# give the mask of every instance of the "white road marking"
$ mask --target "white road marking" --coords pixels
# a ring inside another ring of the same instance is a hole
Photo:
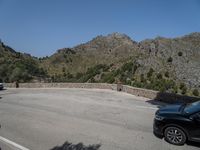
[[[153,107],[141,106],[137,105],[139,106],[134,106],[138,108],[148,109],[157,110],[158,108]]]
[[[14,147],[20,150],[31,150],[20,145],[5,138],[0,136],[0,141],[1,141]]]

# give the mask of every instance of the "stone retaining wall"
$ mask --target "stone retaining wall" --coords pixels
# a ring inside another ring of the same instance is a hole
[[[153,100],[157,100],[170,103],[182,102],[186,102],[186,103],[195,101],[200,100],[200,98],[198,97],[193,97],[180,95],[176,94],[166,93],[161,93],[157,91],[150,90],[139,88],[129,86],[125,85],[118,84],[97,83],[20,83],[19,86],[19,88],[87,88],[106,89],[115,90],[125,92],[134,95],[148,98]],[[13,83],[7,83],[6,82],[5,87],[11,88],[15,88],[17,86]]]
[[[97,83],[20,83],[19,86],[19,88],[89,88],[106,89],[117,90],[117,85],[115,84],[98,83]],[[5,83],[5,87],[11,88],[15,88],[16,87],[15,83]]]
[[[125,85],[123,85],[122,90],[124,92],[134,95],[148,98],[153,99],[154,99],[158,96],[157,95],[159,92],[151,90],[144,89],[140,88],[133,87]]]

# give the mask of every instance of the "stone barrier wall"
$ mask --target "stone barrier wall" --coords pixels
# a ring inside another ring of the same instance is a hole
[[[106,89],[117,90],[117,85],[115,84],[98,83],[19,83],[19,88],[89,88]],[[10,88],[16,88],[16,84],[14,83],[5,83],[5,87]]]
[[[117,84],[98,83],[20,83],[19,86],[19,88],[82,88],[107,89],[125,92],[134,95],[148,98],[152,100],[156,100],[169,103],[175,103],[179,102],[182,103],[182,102],[186,103],[195,101],[200,100],[200,98],[198,97],[194,97],[181,95],[177,94],[165,93],[159,93],[161,92],[151,90],[133,87],[125,85]],[[5,87],[10,88],[16,88],[16,84],[12,83],[7,83],[6,82]]]
[[[144,89],[140,88],[133,87],[125,85],[123,85],[122,90],[124,92],[134,95],[148,98],[153,99],[154,99],[158,96],[157,95],[159,92],[151,90]]]

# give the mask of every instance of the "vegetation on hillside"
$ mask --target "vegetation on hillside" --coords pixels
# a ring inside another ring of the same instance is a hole
[[[28,82],[33,79],[40,78],[40,79],[43,78],[43,79],[47,77],[47,73],[44,70],[44,69],[37,67],[39,66],[36,60],[30,56],[28,55],[17,52],[16,52],[11,48],[7,46],[6,46],[2,43],[0,43],[0,79],[4,81],[2,82],[17,82],[15,81],[22,82]]]
[[[51,56],[40,58],[36,58],[29,55],[16,52],[16,51],[0,42],[0,78],[5,82],[34,82],[32,81],[38,82],[42,81],[47,82],[75,82],[108,83],[120,83],[136,87],[157,90],[163,92],[177,93],[185,95],[200,96],[200,68],[199,70],[200,62],[199,60],[200,56],[200,33],[194,33],[178,38],[170,39],[159,37],[155,39],[142,41],[138,43],[132,40],[124,34],[115,33],[107,36],[99,36],[88,42],[72,48],[67,48],[61,49]]]
[[[125,85],[129,85],[135,87],[150,89],[155,90],[162,92],[166,92],[187,95],[195,96],[199,96],[199,90],[197,89],[187,89],[186,85],[183,83],[178,84],[170,78],[170,76],[169,72],[158,73],[152,68],[145,74],[141,74],[139,75],[136,73],[138,68],[141,67],[131,62],[126,62],[120,67],[116,69],[113,69],[111,64],[110,66],[104,64],[100,64],[90,68],[84,73],[78,73],[75,75],[68,73],[66,73],[63,69],[63,74],[57,75],[51,77],[53,83],[54,82],[77,82],[81,83],[85,82],[94,83],[120,83]]]

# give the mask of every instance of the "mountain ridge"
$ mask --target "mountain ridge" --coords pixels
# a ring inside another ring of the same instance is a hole
[[[138,43],[142,43],[146,41],[159,40],[157,39],[168,40],[176,40],[181,39],[188,38],[192,36],[193,37],[200,37],[200,32],[192,32],[188,34],[181,36],[173,37],[173,38],[161,36],[158,36],[154,38],[147,38],[143,40],[139,41],[135,41],[130,37],[126,34],[124,33],[115,32],[105,35],[98,35],[90,40],[86,42],[79,44],[76,45],[72,47],[68,47],[60,48],[57,50],[67,49],[65,48],[73,49],[77,49],[75,48],[89,43],[99,39],[104,38],[104,39],[118,36],[118,37],[122,37],[126,38],[132,42],[135,43],[140,44]],[[56,52],[51,55],[46,57],[49,57],[55,54]],[[39,56],[38,58],[40,58]]]
[[[119,33],[114,33],[103,36],[98,36],[89,41],[70,48],[63,48],[56,51],[55,53],[48,57],[40,58],[36,58],[29,56],[31,60],[35,62],[36,66],[43,69],[46,73],[46,77],[54,82],[104,82],[115,83],[119,81],[124,84],[151,89],[172,92],[185,94],[186,93],[192,95],[194,89],[199,89],[200,85],[200,32],[195,32],[181,37],[171,38],[157,37],[153,39],[148,39],[138,42],[134,41],[127,35]]]

